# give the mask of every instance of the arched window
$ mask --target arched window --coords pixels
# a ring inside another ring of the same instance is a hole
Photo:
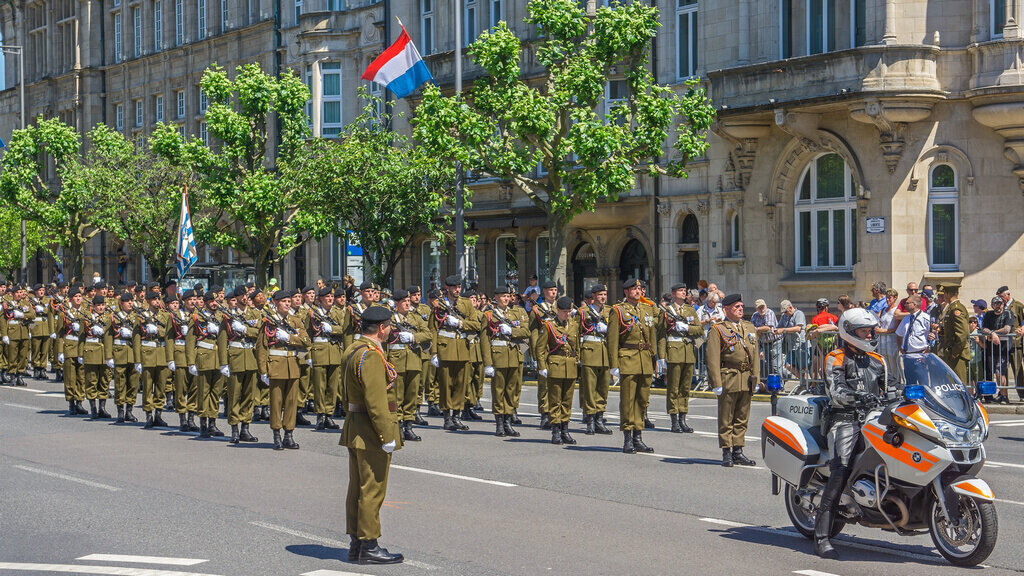
[[[795,215],[796,266],[798,272],[832,271],[852,271],[856,251],[856,204],[851,172],[838,154],[827,154],[818,157],[805,169],[796,192]]]
[[[699,243],[699,224],[696,216],[691,213],[684,218],[681,229],[681,236],[680,243],[685,244],[695,244]]]
[[[928,199],[928,227],[927,235],[929,262],[930,269],[934,271],[958,270],[958,190],[956,173],[952,166],[940,163],[932,168],[929,180]]]
[[[518,271],[519,265],[518,261],[517,240],[515,236],[509,235],[500,237],[496,240],[495,257],[496,271],[495,286],[501,287],[518,282]]]
[[[731,255],[735,257],[740,255],[742,252],[740,230],[740,216],[738,212],[734,212],[730,220],[730,239]]]

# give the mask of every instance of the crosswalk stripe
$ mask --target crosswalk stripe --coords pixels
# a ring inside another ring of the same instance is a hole
[[[113,492],[120,491],[120,488],[104,484],[83,479],[68,475],[49,471],[21,465],[14,465],[13,468],[64,480],[81,484]]]
[[[75,559],[81,561],[114,562],[154,564],[161,564],[181,566],[192,566],[209,561],[205,559],[148,556],[109,554],[91,554]]]
[[[28,563],[0,562],[0,570],[24,571],[37,573],[42,572],[70,573],[75,574],[92,574],[110,576],[219,576],[219,575],[144,568],[58,564]]]
[[[343,571],[321,569],[301,574],[300,576],[367,576],[366,574]]]

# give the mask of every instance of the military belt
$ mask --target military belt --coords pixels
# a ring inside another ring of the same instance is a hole
[[[668,342],[682,343],[686,341],[687,340],[683,337],[679,336],[668,336],[667,339]]]
[[[33,322],[43,322],[47,321],[47,318],[44,317],[42,318],[37,317],[33,319]]]
[[[174,340],[174,342],[175,345],[184,346],[185,344],[185,340],[183,339],[178,339]]]
[[[565,351],[561,350],[551,351],[549,352],[549,356],[560,356],[574,358],[576,357],[576,352],[570,349]]]
[[[603,342],[605,341],[603,337],[599,336],[591,335],[587,335],[583,337],[583,341],[586,342]]]
[[[273,356],[286,357],[292,357],[296,355],[295,351],[288,350],[272,349],[268,350],[269,355]]]
[[[729,369],[737,370],[741,372],[751,371],[751,364],[747,362],[737,363],[739,364],[723,362],[721,366],[722,368]]]
[[[508,346],[508,342],[504,340],[491,340],[491,342],[490,342],[492,346],[498,346],[503,347]]]
[[[142,341],[140,346],[153,348],[162,347],[163,343],[158,342],[154,341]]]
[[[621,344],[620,347],[621,349],[632,350],[650,350],[650,344],[643,342],[645,343],[631,344]]]
[[[97,344],[100,342],[98,338],[94,338],[88,337],[84,339],[86,343],[92,343]]]
[[[460,334],[450,331],[442,330],[437,332],[438,336],[448,338],[460,338]]]
[[[203,341],[197,341],[196,344],[197,347],[209,350],[211,350],[215,349],[215,345],[211,343]]]
[[[406,345],[404,344],[399,343],[395,344],[389,344],[388,346],[388,350],[402,350],[406,349]]]
[[[247,342],[237,341],[231,341],[228,346],[232,348],[245,349],[253,349],[253,344]]]
[[[367,413],[368,411],[366,406],[362,404],[349,403],[348,406],[347,412],[354,413]],[[389,411],[393,412],[397,412],[398,408],[397,403],[393,402],[389,402],[388,407]]]
[[[330,342],[329,338],[325,337],[315,337],[312,339],[313,343],[328,343]]]
[[[130,342],[126,340],[122,339],[114,339],[112,344],[119,346],[126,346],[130,345]]]

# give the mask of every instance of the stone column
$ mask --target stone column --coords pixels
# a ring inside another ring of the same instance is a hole
[[[739,30],[737,39],[738,45],[738,64],[742,65],[749,64],[750,60],[749,54],[750,48],[750,30],[749,7],[749,0],[739,0],[739,7],[738,20]]]
[[[1007,19],[1003,32],[1003,38],[1020,38],[1020,28],[1018,24],[1017,9],[1017,0],[1002,0],[1005,4],[1005,11]]]
[[[322,128],[322,85],[320,61],[318,58],[312,63],[311,82],[311,101],[312,131],[313,137],[320,137]]]
[[[896,43],[897,39],[895,30],[896,8],[896,0],[885,0],[885,9],[886,7],[884,26],[884,34],[882,39],[882,43],[887,45]]]

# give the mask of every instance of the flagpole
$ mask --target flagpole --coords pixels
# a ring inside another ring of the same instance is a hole
[[[461,162],[456,160],[455,167],[456,174],[455,191],[455,214],[456,248],[457,263],[456,270],[461,282],[465,283],[466,265],[466,253],[464,233],[464,197],[465,175]],[[454,0],[455,10],[454,18],[455,28],[455,46],[454,57],[455,91],[457,100],[461,100],[462,82],[462,0]]]

